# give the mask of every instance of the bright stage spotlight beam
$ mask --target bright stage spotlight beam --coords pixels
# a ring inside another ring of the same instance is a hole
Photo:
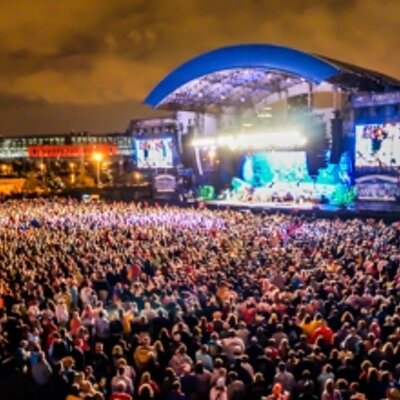
[[[241,149],[274,149],[297,148],[304,147],[307,143],[307,138],[297,131],[287,131],[283,132],[275,131],[277,132],[261,133],[251,133],[235,135],[229,135],[217,136],[212,138],[208,137],[204,138],[197,138],[193,140],[192,145],[198,148],[206,148],[227,147],[232,150]]]
[[[197,147],[207,147],[216,146],[217,144],[217,138],[211,138],[207,137],[205,138],[197,138],[193,139],[192,144],[192,146]]]

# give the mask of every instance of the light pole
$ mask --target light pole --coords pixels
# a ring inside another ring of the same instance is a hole
[[[99,187],[101,183],[100,180],[100,164],[103,159],[103,154],[99,152],[95,152],[92,156],[93,159],[96,163],[96,174],[97,186]]]
[[[44,163],[43,164],[43,160],[39,165],[39,168],[41,172],[41,177],[42,183],[44,186],[45,182],[45,171],[46,167]]]
[[[71,171],[70,178],[70,184],[73,185],[75,184],[75,166],[76,166],[74,162],[71,162],[68,164]]]

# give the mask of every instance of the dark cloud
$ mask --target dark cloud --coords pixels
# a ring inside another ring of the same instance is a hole
[[[30,101],[20,97],[8,97],[0,96],[0,121],[7,121],[7,127],[0,125],[0,136],[17,135],[48,134],[86,131],[103,133],[108,132],[123,132],[127,129],[129,121],[133,118],[140,118],[154,115],[151,109],[142,105],[140,102],[135,103],[131,101],[112,102],[105,104],[51,104],[41,101]],[[169,115],[165,112],[157,111],[157,115]],[[11,113],[15,116],[9,119]]]
[[[3,120],[3,133],[19,133],[23,130],[20,122],[14,124],[13,119],[21,119],[17,98],[26,100],[45,119],[46,113],[60,112],[59,132],[69,128],[62,114],[64,109],[76,128],[80,123],[78,111],[75,122],[70,110],[80,108],[89,114],[121,104],[131,104],[133,116],[138,104],[156,83],[173,68],[193,56],[216,47],[237,43],[277,43],[328,56],[382,72],[400,78],[400,54],[397,50],[400,43],[400,0],[394,0],[217,0],[125,0],[114,1],[104,0],[57,1],[49,0],[13,0],[0,0],[0,92],[4,98],[9,100],[8,113]],[[101,117],[105,131],[117,125],[115,117],[108,119]],[[26,120],[25,131],[29,131],[29,119],[35,120],[35,115],[29,114],[30,118]],[[91,127],[86,116],[82,121],[86,129]],[[46,131],[46,123],[42,121],[37,125]],[[98,124],[93,122],[92,127],[98,130]],[[126,113],[121,111],[121,119]]]

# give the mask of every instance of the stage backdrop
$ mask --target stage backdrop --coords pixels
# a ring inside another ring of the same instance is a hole
[[[232,183],[232,191],[240,194],[242,188],[253,188],[254,198],[268,197],[272,192],[284,197],[289,194],[296,198],[304,198],[329,202],[333,204],[350,204],[354,199],[354,191],[351,184],[351,160],[348,151],[343,152],[338,163],[328,163],[317,171],[317,175],[311,177],[307,164],[307,155],[305,151],[265,151],[261,152],[249,153],[243,157],[241,172],[241,179],[234,179]],[[329,160],[329,151],[326,156]],[[351,192],[351,196],[346,195]]]

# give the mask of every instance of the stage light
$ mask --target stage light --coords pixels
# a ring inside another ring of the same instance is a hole
[[[287,131],[262,133],[246,133],[235,135],[226,135],[220,136],[194,139],[192,143],[193,147],[199,147],[205,150],[215,150],[216,147],[227,147],[232,150],[241,149],[250,149],[255,150],[266,149],[275,149],[296,148],[306,146],[307,140],[300,132],[288,130]]]
[[[271,118],[273,117],[272,113],[268,112],[263,112],[261,113],[260,113],[256,116],[261,119],[267,118]]]
[[[208,156],[211,161],[214,160],[214,159],[216,155],[216,150],[214,149],[210,149],[208,152]]]
[[[225,136],[218,136],[216,141],[217,145],[222,147],[223,146],[227,146],[232,143],[234,142],[235,138],[231,135],[227,135]]]
[[[208,147],[215,146],[216,144],[216,137],[210,138],[212,137],[205,137],[201,138],[197,138],[193,139],[192,144],[192,146],[197,147]]]
[[[135,171],[134,173],[134,177],[135,181],[140,181],[142,178],[142,174],[139,172]]]
[[[308,141],[306,137],[302,137],[298,139],[298,142],[299,146],[303,146],[307,144]]]

